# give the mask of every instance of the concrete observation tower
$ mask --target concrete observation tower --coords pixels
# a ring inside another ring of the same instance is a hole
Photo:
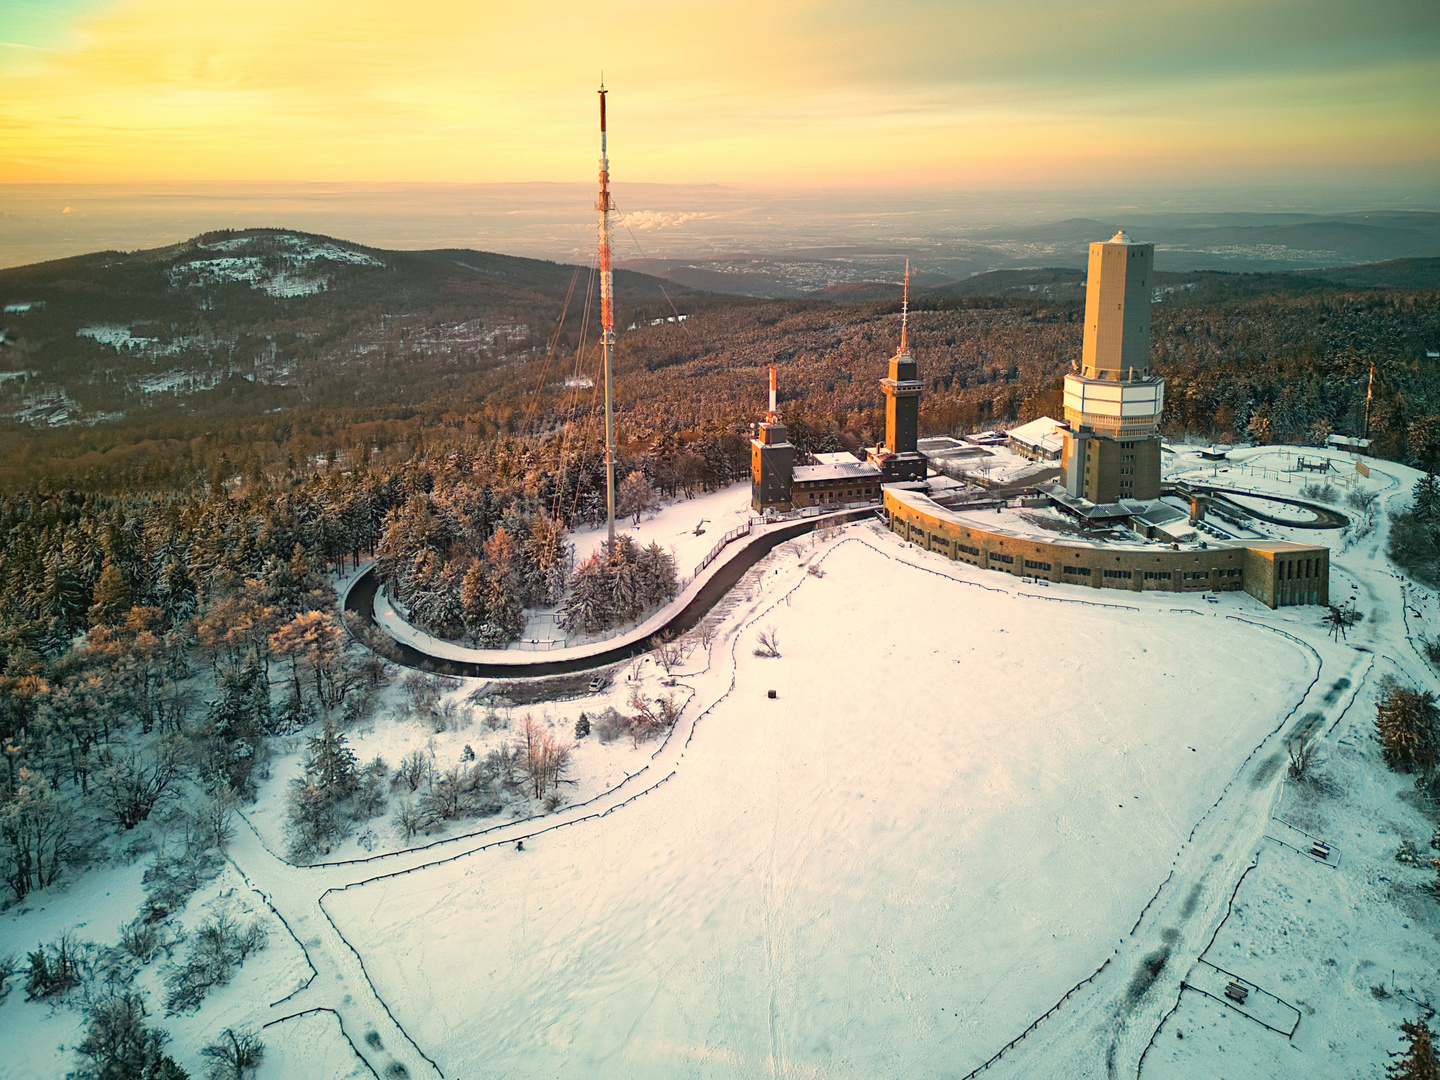
[[[1064,377],[1064,414],[1070,429],[1065,435],[1062,457],[1065,490],[1070,496],[1098,504],[1126,499],[1153,500],[1160,496],[1160,439],[1157,427],[1164,403],[1164,379],[1148,373],[1151,338],[1150,308],[1154,245],[1134,243],[1122,230],[1109,240],[1090,244],[1082,363],[1080,371]]]

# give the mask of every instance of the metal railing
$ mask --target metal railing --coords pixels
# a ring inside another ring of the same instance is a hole
[[[724,535],[696,567],[690,579],[692,581],[709,566],[726,546],[735,540],[750,534],[754,523],[753,518],[744,525],[737,527]]]

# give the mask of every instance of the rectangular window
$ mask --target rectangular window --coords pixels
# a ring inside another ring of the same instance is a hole
[[[1118,570],[1106,569],[1103,573],[1105,578],[1128,579],[1132,579],[1132,572],[1129,570]]]
[[[1144,579],[1149,580],[1161,580],[1159,579],[1169,580],[1172,576],[1170,572],[1166,571],[1144,571]]]
[[[1048,571],[1052,569],[1052,564],[1048,562],[1036,561],[1025,559],[1023,565],[1027,568]]]
[[[997,553],[991,553],[989,557],[991,561],[1003,563],[1008,565],[1013,564],[1014,560],[1013,556]]]
[[[978,556],[980,552],[978,547],[971,546],[964,544],[957,544],[958,550],[973,556]]]
[[[1064,574],[1078,576],[1090,576],[1091,572],[1091,568],[1066,565],[1062,568]]]

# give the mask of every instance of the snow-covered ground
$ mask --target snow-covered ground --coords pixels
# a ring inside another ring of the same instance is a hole
[[[693,576],[695,568],[721,537],[736,527],[745,525],[753,513],[750,503],[751,485],[747,480],[702,494],[693,499],[678,499],[643,515],[637,527],[633,517],[617,518],[617,533],[627,535],[644,547],[654,542],[675,557],[678,577],[687,578]],[[600,548],[608,537],[604,525],[597,528],[577,530],[570,537],[578,563]]]
[[[1245,623],[1206,619],[1215,647],[1196,655],[1192,617],[1152,613],[1122,622],[1103,609],[1022,600],[914,570],[864,530],[824,558],[825,578],[797,574],[793,557],[772,568],[794,593],[762,619],[780,634],[781,659],[748,656],[753,632],[737,638],[736,690],[702,722],[673,779],[622,814],[446,866],[345,891],[325,903],[348,940],[386,943],[364,955],[381,995],[447,1074],[636,1076],[802,1074],[940,1076],[981,1063],[1014,1017],[1034,1015],[1107,958],[1170,866],[1189,828],[1314,677],[1315,661],[1299,647]],[[1054,657],[1048,644],[1058,632],[1074,653]],[[724,693],[726,662],[703,683]]]
[[[1242,593],[1214,598],[1033,585],[912,548],[870,522],[784,545],[747,574],[717,609],[718,638],[692,653],[676,690],[691,697],[668,741],[646,745],[580,743],[573,795],[552,815],[478,820],[438,846],[395,852],[396,839],[331,854],[363,862],[292,868],[276,856],[278,804],[297,764],[285,755],[229,850],[235,866],[186,908],[187,924],[221,899],[257,905],[259,888],[288,924],[198,1016],[167,1021],[183,1064],[199,1072],[198,1048],[223,1025],[306,1014],[268,1028],[265,1076],[351,1076],[360,1053],[379,1075],[444,1076],[965,1076],[989,1061],[986,1077],[1375,1077],[1397,1044],[1397,1024],[1436,996],[1440,905],[1420,888],[1432,872],[1394,861],[1402,840],[1427,853],[1432,820],[1416,807],[1411,784],[1381,765],[1372,725],[1382,677],[1440,690],[1417,640],[1440,626],[1437,596],[1403,579],[1385,558],[1386,513],[1406,505],[1415,472],[1383,461],[1362,478],[1346,454],[1325,455],[1351,488],[1377,495],[1381,512],[1369,534],[1265,527],[1276,537],[1332,544],[1332,599],[1354,598],[1364,617],[1343,642],[1329,639],[1315,608],[1266,609]],[[139,903],[138,867],[92,871],[63,896],[39,894],[0,923],[2,955],[87,920],[79,935],[109,941]],[[0,1078],[63,1073],[79,1029],[75,1013],[29,1004],[15,990],[0,1011]],[[1291,473],[1297,448],[1249,448],[1216,467],[1187,452],[1167,456],[1167,473],[1287,496],[1315,477]],[[351,735],[361,760],[429,746],[447,763],[470,741],[503,737],[480,724],[438,734],[396,715],[400,691]],[[1324,758],[1312,784],[1285,779],[1286,742],[1305,730]],[[678,543],[704,513],[701,501],[674,504],[644,524]],[[561,732],[598,702],[584,698],[534,707]],[[654,663],[639,664],[636,684],[647,697],[665,692]],[[777,631],[781,658],[752,656],[757,631]],[[1223,987],[1233,978],[1249,989],[1246,1005],[1225,1005]],[[728,526],[716,519],[698,540],[703,555]],[[315,979],[280,1007],[268,1003],[310,975]],[[1307,855],[1318,837],[1333,857]]]

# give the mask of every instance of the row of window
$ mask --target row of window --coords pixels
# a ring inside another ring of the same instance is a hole
[[[1091,576],[1091,569],[1087,567],[1082,567],[1067,565],[1062,567],[1063,574],[1078,576]]]
[[[957,544],[957,549],[961,552],[963,552],[973,556],[978,556],[981,550],[977,547],[964,544]]]
[[[1052,565],[1050,562],[1036,561],[1027,559],[1023,561],[1025,568],[1047,571],[1051,571]]]
[[[1309,579],[1313,576],[1318,577],[1319,559],[1307,558],[1303,560],[1296,560],[1281,564],[1277,580],[1293,580],[1297,578]]]
[[[1132,579],[1132,574],[1131,570],[1109,569],[1104,569],[1103,574],[1104,578],[1121,579]]]

